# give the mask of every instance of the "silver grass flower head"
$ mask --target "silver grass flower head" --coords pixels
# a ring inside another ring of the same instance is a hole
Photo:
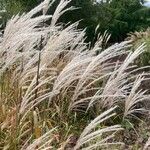
[[[43,13],[43,15],[47,15],[46,14],[49,8],[49,4],[50,0],[44,0]]]

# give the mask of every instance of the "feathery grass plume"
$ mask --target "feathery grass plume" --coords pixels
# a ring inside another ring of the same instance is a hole
[[[52,141],[53,143],[54,138],[53,133],[55,129],[56,128],[52,129],[37,139],[31,144],[30,145],[27,140],[27,144],[26,142],[21,149],[22,150],[26,149],[27,150],[46,150],[54,148],[51,146]]]
[[[130,33],[127,39],[130,40],[132,40],[132,45],[133,45],[131,50],[134,51],[135,48],[139,46],[137,45],[143,44],[141,43],[145,43],[146,47],[145,48],[145,52],[141,55],[139,59],[136,60],[136,63],[140,66],[145,66],[150,65],[150,60],[149,62],[150,56],[150,50],[149,52],[150,46],[150,39],[149,41],[150,37],[150,28],[146,29],[148,30],[137,32],[137,31],[133,33]]]
[[[47,37],[47,35],[49,32],[48,28],[46,28],[40,27],[40,24],[45,21],[51,18],[51,16],[47,15],[40,16],[34,17],[33,16],[37,13],[42,10],[44,5],[45,5],[45,2],[44,2],[32,10],[28,13],[21,16],[18,15],[13,17],[7,24],[0,44],[1,67],[1,73],[3,72],[17,61],[19,61],[23,56],[25,60],[30,58],[34,53],[34,47],[35,47],[40,43],[41,35],[43,38]]]
[[[94,95],[89,104],[89,108],[90,107],[95,103],[99,102],[100,103],[100,107],[106,108],[110,108],[115,105],[120,103],[120,101],[122,105],[125,104],[124,117],[131,116],[132,116],[136,117],[135,113],[144,113],[146,110],[143,108],[138,108],[137,105],[139,102],[143,102],[144,100],[148,99],[148,94],[147,96],[145,89],[144,91],[140,90],[141,83],[144,79],[145,81],[144,74],[139,77],[139,74],[133,74],[133,73],[138,71],[138,69],[142,69],[143,68],[138,68],[133,65],[130,66],[131,62],[132,64],[136,58],[143,52],[144,52],[144,46],[141,46],[132,53],[130,53],[121,65],[117,65],[116,68],[112,74],[109,78],[105,85],[104,84],[103,90],[101,89]]]
[[[92,121],[91,122],[84,130],[81,134],[79,138],[75,147],[74,146],[74,150],[76,150],[80,148],[87,150],[90,150],[102,147],[108,146],[112,146],[114,144],[123,144],[119,142],[114,143],[108,142],[109,140],[113,138],[115,133],[120,130],[122,130],[121,126],[120,125],[116,125],[103,128],[97,129],[95,129],[99,124],[105,121],[115,115],[115,113],[111,113],[116,109],[116,105],[115,107],[111,108],[108,110],[104,112]],[[106,137],[103,137],[104,134],[106,134]],[[110,135],[107,135],[108,134]]]
[[[48,10],[52,5],[55,1],[56,0],[44,0],[43,4],[44,2],[43,11],[43,15],[47,15],[46,14]]]
[[[42,63],[49,65],[53,64],[54,66],[59,64],[57,64],[60,60],[64,61],[65,62],[70,61],[72,56],[73,57],[76,53],[76,55],[85,48],[85,45],[85,44],[80,42],[80,40],[78,44],[76,42],[81,39],[82,41],[82,39],[85,34],[84,32],[80,33],[81,32],[77,30],[78,23],[75,23],[67,27],[62,29],[62,27],[57,29],[57,26],[54,31],[53,33],[53,27],[52,30],[51,35],[47,42],[46,46],[44,48],[43,52],[41,52],[42,56],[41,57],[41,64],[44,64]],[[79,47],[72,49],[71,48],[76,45]],[[60,58],[61,54],[63,56],[65,56],[61,59]],[[83,45],[84,47],[82,47]],[[80,49],[77,49],[78,48]]]
[[[127,92],[130,92],[130,88],[132,88],[133,81],[131,79],[131,74],[134,79],[136,77],[136,73],[134,76],[132,73],[137,71],[137,69],[135,65],[133,63],[136,58],[144,51],[144,46],[142,45],[132,53],[132,52],[128,54],[126,58],[123,62],[122,64],[116,64],[116,67],[114,71],[106,83],[103,88],[103,92],[101,94],[102,99],[100,100],[101,106],[105,108],[106,107],[110,108],[111,107],[121,100],[123,100],[129,93]],[[93,100],[91,104],[94,102]]]
[[[35,87],[36,81],[36,75],[31,81],[31,82],[27,88],[23,97],[22,100],[20,108],[20,114],[24,114],[30,110],[35,106],[48,98],[51,99],[49,98],[53,96],[58,93],[54,91],[50,91],[49,89],[45,89],[41,88],[43,87],[47,84],[51,83],[51,81],[55,78],[50,76],[46,78],[45,78],[41,76],[39,80],[39,84],[36,86]],[[39,90],[37,94],[39,94],[39,96],[35,98],[35,92],[37,89],[38,88]]]
[[[53,15],[51,23],[52,28],[54,26],[55,26],[60,16],[61,16],[67,11],[73,10],[76,9],[72,6],[68,8],[65,9],[65,7],[72,1],[70,0],[61,0],[57,8],[56,9],[56,10]]]
[[[48,29],[50,28],[41,27],[40,25],[43,21],[48,20],[51,16],[46,15],[34,17],[33,16],[44,8],[45,2],[44,2],[32,10],[28,13],[21,16],[18,15],[12,18],[7,25],[5,30],[4,35],[0,44],[1,52],[1,68],[0,73],[3,74],[6,69],[10,71],[13,74],[12,81],[10,81],[10,84],[13,88],[17,82],[16,93],[19,88],[20,92],[15,94],[17,94],[14,100],[18,108],[12,117],[14,118],[13,121],[17,123],[14,132],[16,132],[14,135],[16,139],[9,145],[13,146],[13,145],[21,147],[22,138],[28,137],[27,135],[30,131],[29,123],[30,125],[29,115],[32,108],[36,106],[43,101],[52,97],[56,93],[50,91],[49,87],[45,88],[46,86],[51,84],[55,77],[55,69],[46,68],[47,64],[41,64],[39,67],[39,83],[36,85],[37,64],[38,60],[38,53],[35,48],[40,42],[42,36],[44,39],[50,31]],[[3,124],[4,128],[9,128],[13,125],[7,126],[4,120]],[[38,97],[37,95],[35,99],[35,90],[39,89],[37,93]],[[9,139],[6,134],[6,139]],[[8,74],[5,72],[5,76]],[[53,73],[48,73],[51,71]],[[16,118],[18,118],[16,122]],[[19,102],[18,100],[19,97]],[[11,130],[10,133],[11,135]]]
[[[91,50],[91,55],[90,52],[87,54],[85,53],[85,56],[81,56],[84,58],[81,58],[78,56],[79,57],[81,61],[80,64],[78,59],[73,61],[79,62],[76,64],[80,65],[82,66],[83,60],[88,60],[83,68],[82,74],[78,77],[78,81],[72,97],[71,104],[69,109],[71,110],[77,107],[83,106],[85,104],[92,98],[91,94],[89,98],[86,95],[86,99],[79,99],[80,96],[81,98],[83,94],[86,94],[86,90],[88,93],[90,89],[92,92],[92,87],[95,86],[96,83],[103,80],[105,78],[109,76],[112,72],[114,68],[115,64],[114,62],[111,62],[114,58],[122,55],[127,53],[129,52],[125,49],[129,46],[127,41],[120,44],[116,44],[106,49],[97,55],[94,54],[93,51],[96,52],[100,47],[99,42],[97,42],[97,44]],[[98,85],[96,92],[95,90],[93,97],[95,94],[99,90],[99,86]],[[88,55],[91,57],[87,59],[87,57],[86,55]],[[80,66],[76,66],[78,67],[82,68]],[[71,66],[70,68],[72,69]],[[74,69],[77,70],[79,69]]]
[[[137,107],[137,104],[144,101],[144,100],[148,99],[148,96],[145,95],[146,91],[147,90],[143,91],[140,89],[139,88],[144,78],[143,79],[142,75],[138,77],[137,78],[136,80],[135,80],[131,90],[129,94],[125,100],[125,105],[124,118],[129,117],[127,116],[132,116],[136,117],[135,113],[136,114],[137,113],[143,113],[147,111],[143,108],[141,108]]]

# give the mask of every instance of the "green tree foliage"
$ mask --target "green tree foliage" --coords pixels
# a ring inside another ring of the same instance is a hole
[[[107,30],[112,36],[111,37],[111,41],[109,42],[118,42],[124,40],[127,36],[128,33],[145,29],[150,26],[150,8],[143,6],[144,0],[98,0],[100,1],[94,0],[72,0],[69,6],[66,7],[73,6],[79,9],[67,12],[63,15],[59,21],[64,23],[65,25],[69,23],[73,23],[80,20],[79,27],[81,29],[87,28],[87,41],[94,41],[93,37],[95,37],[95,29],[98,24],[99,28],[97,33],[103,33]],[[4,13],[2,19],[3,17],[3,24],[8,19],[14,14],[21,13],[25,11],[28,11],[42,1],[43,0],[0,0],[0,5],[1,9],[6,9],[7,13]],[[60,0],[56,0],[49,12],[49,13],[53,13]]]
[[[23,14],[21,13],[26,12],[28,11],[37,5],[40,1],[38,3],[38,0],[0,0],[0,10],[5,10],[5,12],[3,12],[0,14],[2,17],[0,24],[1,22],[2,26],[3,24],[4,26],[8,19],[9,19],[14,15],[19,14],[17,13]]]
[[[71,12],[68,12],[62,19],[64,18],[65,22],[69,22],[71,20],[73,22],[77,22],[75,21],[81,20],[79,26],[79,28],[87,28],[87,34],[89,38],[90,42],[92,39],[93,36],[94,38],[94,31],[97,25],[97,20],[96,11],[95,7],[96,8],[93,4],[93,1],[91,0],[71,0],[73,1],[69,4],[78,8],[78,9]]]
[[[124,40],[129,32],[132,32],[137,30],[146,29],[150,24],[150,9],[146,7],[143,6],[139,0],[113,0],[110,2],[105,2],[107,3],[100,2],[99,5],[98,17],[98,21],[100,25],[100,30],[101,32],[107,30],[111,33],[112,37],[112,41],[120,41]],[[105,11],[102,13],[100,12]]]
[[[99,32],[103,33],[107,30],[111,35],[111,41],[114,42],[118,42],[124,40],[129,32],[133,32],[137,30],[146,29],[150,24],[150,9],[141,4],[145,2],[142,0],[102,0],[98,2],[97,0],[72,0],[69,6],[73,6],[77,8],[76,10],[67,12],[61,17],[60,22],[68,23],[68,22],[72,23],[81,20],[79,26],[79,28],[87,28],[87,37],[88,37],[87,41],[91,41],[95,40],[93,39],[95,32],[95,28],[99,23],[99,27],[98,34]],[[56,0],[55,4],[53,5],[52,9],[55,9],[60,0]],[[53,10],[50,11],[53,13]]]
[[[80,21],[79,24],[79,29],[83,29],[86,28],[87,32],[87,37],[88,37],[87,41],[92,41],[94,36],[94,32],[98,22],[97,21],[97,7],[98,6],[94,5],[94,0],[72,0],[68,6],[66,7],[74,6],[76,8],[75,10],[66,12],[59,20],[59,21],[64,23],[65,24],[70,24],[75,22]],[[53,14],[54,11],[56,7],[60,1],[61,0],[56,0],[52,7],[52,8],[49,13]]]

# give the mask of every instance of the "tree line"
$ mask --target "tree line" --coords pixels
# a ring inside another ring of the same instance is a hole
[[[96,34],[103,33],[107,30],[107,32],[111,34],[111,37],[110,42],[119,42],[125,39],[127,36],[129,32],[144,30],[148,28],[150,24],[150,8],[143,6],[144,0],[103,0],[99,1],[95,0],[73,0],[70,2],[70,6],[75,6],[73,7],[79,8],[72,11],[69,11],[64,14],[59,21],[65,23],[63,24],[69,23],[67,22],[73,23],[80,20],[79,27],[80,29],[86,28],[87,38],[88,43],[90,41],[94,42],[93,36],[94,38]],[[4,27],[5,26],[5,22],[14,15],[18,13],[22,13],[26,11],[26,12],[30,10],[41,2],[43,0],[25,0],[27,1],[21,0],[0,0],[0,6],[1,10],[4,9],[7,11],[1,13],[1,25],[2,23]],[[60,0],[56,0],[49,12],[50,13],[52,14]],[[95,30],[98,25],[99,27],[96,33],[95,32]]]

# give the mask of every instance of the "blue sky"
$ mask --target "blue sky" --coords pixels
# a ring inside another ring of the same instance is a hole
[[[147,3],[146,1],[144,5],[150,7],[150,0],[147,0]]]

